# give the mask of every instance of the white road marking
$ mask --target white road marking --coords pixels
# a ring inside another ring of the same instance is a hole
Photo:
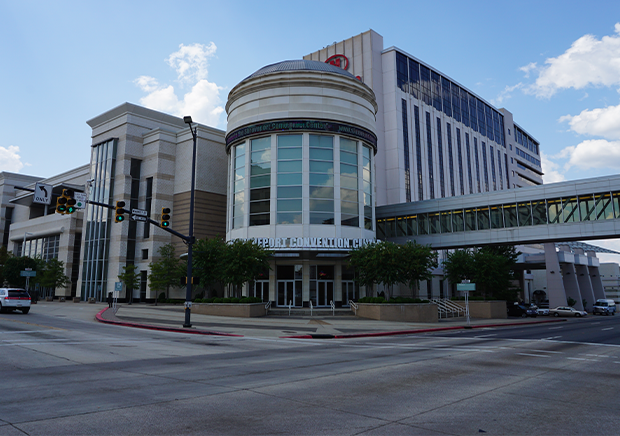
[[[516,353],[516,354],[525,356],[538,357],[548,358],[552,356],[541,355],[525,353]]]
[[[608,327],[610,328],[605,328],[601,330],[604,331],[615,329],[612,327]]]
[[[480,335],[474,336],[477,338],[484,338],[486,337],[497,336],[497,334],[489,334],[485,335]]]
[[[557,327],[552,327],[548,328],[549,330],[562,329],[565,327],[563,326],[559,326]]]
[[[593,359],[579,358],[567,357],[567,359],[571,360],[588,361],[592,361],[597,362],[600,360]]]

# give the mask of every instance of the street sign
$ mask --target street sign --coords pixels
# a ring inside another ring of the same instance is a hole
[[[131,218],[134,221],[141,221],[145,222],[147,221],[147,217],[145,216],[132,215]]]
[[[86,205],[87,195],[86,193],[81,193],[77,192],[75,193],[74,194],[74,198],[76,201],[75,207],[78,209],[84,209]]]
[[[121,282],[115,282],[115,289],[113,289],[117,292],[123,291],[122,290],[123,283]]]
[[[146,210],[134,209],[132,209],[132,215],[145,216],[145,218],[148,214]]]
[[[457,285],[457,291],[474,291],[476,290],[476,286],[475,283],[460,283],[458,284]]]
[[[36,277],[36,271],[20,271],[20,276],[23,277]]]
[[[33,201],[34,203],[50,205],[52,197],[52,185],[40,183],[36,183]]]

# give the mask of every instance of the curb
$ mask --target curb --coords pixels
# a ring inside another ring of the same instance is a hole
[[[165,327],[153,325],[143,324],[105,319],[102,315],[110,308],[104,308],[95,315],[96,320],[103,323],[128,327],[170,332],[191,334],[204,335],[230,336],[233,337],[243,337],[243,335],[211,331],[192,329],[168,327]]]
[[[549,323],[565,322],[567,319],[550,319],[552,320],[537,321],[496,324],[490,324],[471,326],[462,326],[442,327],[423,329],[369,333],[347,334],[338,335],[320,334],[282,336],[279,338],[310,339],[344,339],[370,337],[376,337],[413,334],[422,333],[442,331],[468,329],[474,329],[494,327],[514,326],[538,324]]]

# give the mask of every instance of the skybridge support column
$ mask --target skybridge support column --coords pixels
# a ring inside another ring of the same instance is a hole
[[[566,293],[564,288],[564,284],[562,279],[562,275],[556,250],[554,243],[544,243],[545,253],[546,270],[547,286],[547,291],[549,302],[549,307],[554,308],[558,306],[563,306],[567,305]]]
[[[591,311],[595,301],[592,285],[587,265],[575,264],[575,270],[579,288],[582,298],[586,300],[586,308]]]
[[[595,251],[589,251],[585,253],[589,259],[588,265],[588,270],[592,286],[593,294],[595,299],[603,299],[607,298],[604,289],[598,266],[589,266],[595,262],[590,262],[590,258],[597,258]]]

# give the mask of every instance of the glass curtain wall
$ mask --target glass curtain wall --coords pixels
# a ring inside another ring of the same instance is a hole
[[[246,168],[245,166],[246,152],[246,143],[237,145],[235,148],[234,169],[234,185],[233,192],[234,194],[232,220],[233,218],[233,228],[238,228],[242,227],[244,223],[245,207]]]
[[[359,227],[359,200],[358,191],[359,187],[358,180],[358,161],[357,142],[353,140],[340,137],[340,175],[341,213],[341,225]]]
[[[309,135],[309,168],[310,172],[309,177],[309,196],[310,224],[334,224],[334,171],[333,136],[315,135]]]
[[[277,224],[302,224],[303,201],[302,196],[302,156],[303,152],[302,145],[302,135],[277,135],[277,184],[278,188],[277,213]]]
[[[371,152],[370,147],[362,146],[362,155],[363,177],[363,189],[364,221],[364,229],[373,230],[373,216],[372,177]]]
[[[271,137],[265,137],[251,140],[251,160],[250,183],[250,226],[262,225],[266,225],[270,224],[270,198],[271,164]]]
[[[82,300],[94,298],[98,301],[103,301],[103,295],[106,288],[107,264],[112,216],[112,209],[102,207],[89,204],[86,209],[86,224],[84,234],[84,252],[82,272],[81,296]],[[111,204],[113,196],[113,189],[117,139],[112,139],[93,146],[91,153],[91,172],[90,177],[93,181],[90,187],[89,200],[97,202]]]

